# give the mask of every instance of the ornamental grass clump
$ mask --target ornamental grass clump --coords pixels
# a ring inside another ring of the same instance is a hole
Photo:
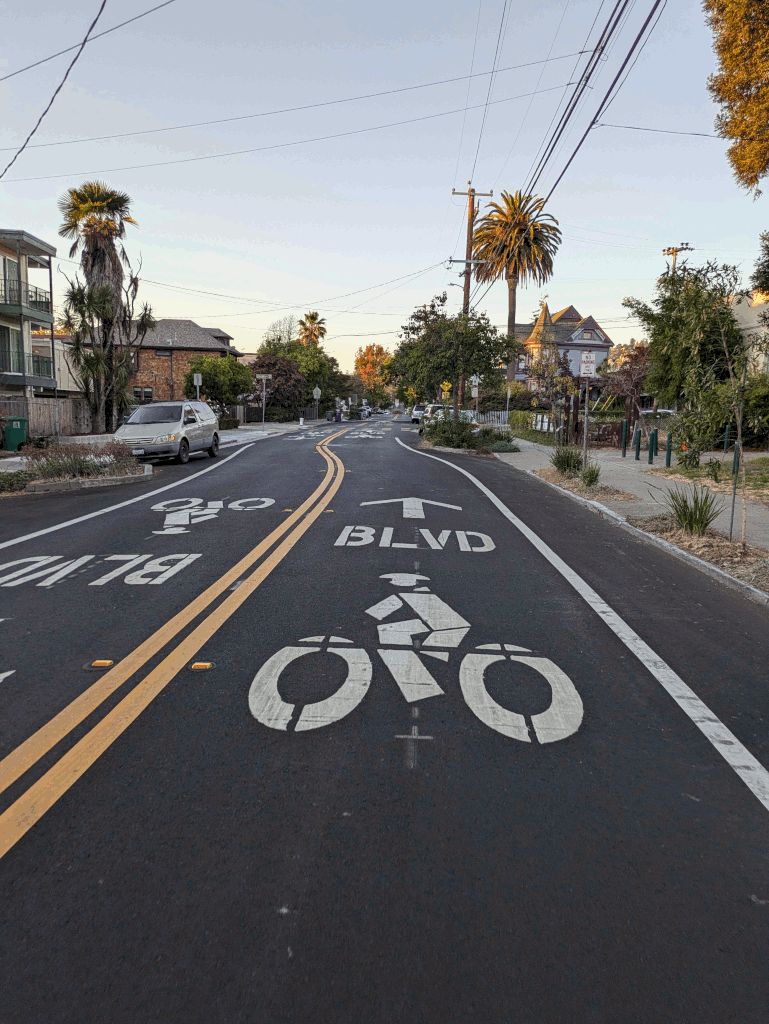
[[[550,458],[551,463],[554,468],[565,475],[570,477],[579,475],[582,470],[582,453],[578,448],[571,446],[557,446]]]
[[[685,489],[673,488],[664,499],[664,503],[679,527],[689,533],[696,534],[703,534],[715,520],[722,510],[723,504],[709,489],[695,485],[690,492]]]
[[[28,472],[32,473],[35,479],[48,480],[56,480],[89,477],[104,477],[126,475],[136,472],[137,464],[126,444],[118,441],[113,441],[99,447],[87,444],[54,444],[44,449],[24,447],[23,456]]]
[[[586,488],[590,488],[594,487],[598,484],[600,475],[600,467],[597,463],[589,462],[582,471],[580,475],[581,482]]]

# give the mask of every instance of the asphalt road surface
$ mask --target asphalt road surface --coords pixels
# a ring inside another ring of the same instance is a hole
[[[4,1024],[191,1024],[605,1022],[760,1024],[769,1021],[769,676],[767,612],[494,458],[422,453],[408,421],[379,417],[265,440],[160,471],[150,482],[93,493],[16,496],[0,500],[0,1020]]]

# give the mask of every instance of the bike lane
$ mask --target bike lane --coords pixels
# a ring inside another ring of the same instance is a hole
[[[2,862],[14,881],[4,942],[36,995],[22,1019],[90,1020],[122,1015],[192,1020],[482,1020],[524,1019],[759,1020],[768,998],[763,963],[766,811],[654,680],[527,542],[459,475],[402,451],[383,438],[352,435],[333,446],[350,472],[332,507],[200,653],[215,665],[209,672],[181,674]],[[332,699],[346,678],[365,688],[367,658],[372,680],[356,707],[330,724],[308,706]],[[545,727],[555,688],[525,658],[549,660],[574,684],[563,716]],[[478,674],[460,669],[470,656],[491,698],[524,721],[478,716]],[[295,705],[286,721],[278,702],[258,702],[272,677],[281,703]],[[296,655],[279,675],[263,668],[288,647]]]
[[[0,739],[1,758],[97,679],[106,669],[91,667],[95,660],[116,664],[219,580],[223,574],[287,519],[322,481],[327,464],[315,449],[316,441],[286,453],[278,444],[265,444],[243,449],[230,461],[195,460],[196,472],[185,472],[182,481],[163,479],[159,487],[179,483],[167,491],[154,487],[127,500],[121,490],[88,498],[87,504],[58,509],[54,504],[23,519],[5,540],[19,541],[0,550],[0,673],[3,712]],[[116,505],[123,506],[80,522],[70,522]],[[72,524],[39,536],[35,534],[67,522]]]

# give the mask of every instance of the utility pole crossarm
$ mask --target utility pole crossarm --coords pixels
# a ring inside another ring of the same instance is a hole
[[[672,266],[671,271],[673,275],[675,272],[678,252],[685,252],[694,251],[694,247],[687,242],[683,242],[676,246],[671,246],[662,250],[663,254],[667,256],[672,256]]]

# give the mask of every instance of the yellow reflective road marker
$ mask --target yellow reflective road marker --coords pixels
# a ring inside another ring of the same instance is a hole
[[[331,482],[335,471],[335,464],[320,445],[316,448],[326,460],[327,466],[324,480],[297,510],[213,584],[116,665],[108,671],[96,682],[0,762],[0,792],[4,791],[91,713],[165,646],[258,561],[319,499]],[[324,444],[346,431],[341,430],[320,444]]]
[[[114,660],[99,659],[101,660],[96,660],[91,663],[91,668],[108,668],[114,665]]]
[[[100,721],[91,730],[0,816],[0,858],[4,855],[60,798],[128,727],[245,601],[291,550],[325,509],[339,489],[344,477],[344,467],[337,455],[324,451],[319,444],[316,450],[333,464],[334,479],[323,497],[297,526],[249,577],[216,608]]]

